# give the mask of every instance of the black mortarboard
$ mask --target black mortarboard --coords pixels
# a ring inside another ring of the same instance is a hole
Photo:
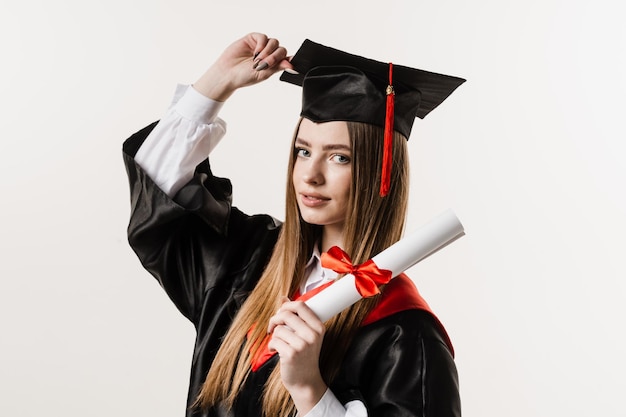
[[[283,73],[279,79],[303,87],[302,110],[300,115],[315,122],[338,121],[352,121],[368,123],[385,128],[385,160],[391,157],[390,149],[391,131],[396,130],[408,138],[416,117],[423,118],[449,96],[465,79],[377,61],[348,53],[313,42],[306,39],[290,62],[299,74]],[[381,195],[386,195],[388,188],[388,176],[391,164],[389,160],[383,163],[383,179],[381,183]]]

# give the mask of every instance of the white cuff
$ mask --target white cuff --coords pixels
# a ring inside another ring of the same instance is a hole
[[[348,402],[345,406],[340,403],[330,389],[328,388],[320,400],[307,414],[301,417],[367,417],[367,411],[364,404],[358,400]]]
[[[184,118],[205,124],[210,124],[214,122],[224,102],[216,101],[205,96],[200,93],[191,86],[184,86],[178,85],[174,99],[174,109],[178,114]],[[180,95],[181,91],[184,94]]]
[[[216,116],[223,104],[202,95],[189,86],[178,86],[171,105],[165,115],[153,129],[135,155],[135,160],[161,189],[170,196],[174,195],[180,188],[192,178],[195,168],[215,147],[224,135],[226,130],[226,123]]]

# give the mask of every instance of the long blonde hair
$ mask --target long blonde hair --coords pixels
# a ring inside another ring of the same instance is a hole
[[[321,227],[305,223],[300,216],[292,180],[296,153],[294,145],[299,123],[292,144],[287,180],[285,221],[271,257],[259,281],[239,311],[225,336],[194,405],[206,408],[220,404],[228,408],[233,407],[239,391],[250,371],[250,357],[258,348],[266,335],[265,329],[282,302],[282,297],[292,295],[301,283],[306,264],[321,233]],[[380,176],[382,161],[382,129],[365,123],[347,122],[352,149],[352,183],[350,193],[349,209],[344,226],[344,249],[356,264],[364,262],[400,239],[403,231],[408,198],[408,157],[405,137],[395,132],[393,146],[393,165],[390,192],[384,199],[379,196]],[[329,385],[333,380],[353,337],[362,321],[376,304],[377,296],[360,301],[328,321],[320,358],[320,368],[324,381]],[[278,365],[273,370],[265,385],[263,396],[263,412],[265,416],[295,416],[295,407],[287,390],[283,386]]]

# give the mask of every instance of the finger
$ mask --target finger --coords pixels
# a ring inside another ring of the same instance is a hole
[[[281,309],[295,313],[306,325],[310,327],[318,333],[323,334],[325,330],[324,323],[320,321],[316,314],[303,302],[299,301],[295,301],[293,302],[287,303],[282,306]]]
[[[246,41],[252,50],[253,52],[253,57],[256,58],[266,46],[268,41],[268,37],[264,34],[255,32],[249,34],[245,37]]]
[[[323,332],[311,327],[296,314],[291,312],[281,313],[281,320],[285,323],[275,327],[273,330],[273,336],[278,336],[289,343],[299,347],[304,349],[303,345],[308,344],[312,345],[320,342],[323,336]]]
[[[284,310],[282,308],[285,304],[290,302],[289,298],[283,295],[282,300],[281,300],[283,304],[281,306],[277,311],[275,315],[270,318],[268,325],[267,332],[268,334],[272,333],[273,329],[278,325],[284,324],[284,323],[283,319],[278,315]]]
[[[292,74],[299,74],[299,73],[291,63],[291,58],[292,60],[293,56],[287,56],[286,58],[279,62],[278,66],[279,68],[288,72]]]
[[[283,342],[296,352],[301,352],[305,350],[309,346],[314,346],[314,341],[309,341],[293,331],[285,326],[277,326],[275,329],[271,339],[274,339]]]
[[[306,323],[296,314],[292,312],[288,311],[284,311],[279,314],[282,323],[281,325],[291,329],[292,332],[304,332],[308,327]]]
[[[264,69],[270,68],[270,63],[274,59],[270,59],[270,62],[267,62],[268,58],[275,52],[279,45],[278,40],[272,38],[268,38],[263,45],[258,45],[262,48],[257,48],[254,54],[253,65],[253,69],[260,71]]]
[[[259,45],[261,49],[258,49],[254,52],[256,53],[258,52],[257,56],[259,59],[263,59],[268,56],[272,54],[279,46],[279,41],[274,38],[266,38],[263,45]]]
[[[287,50],[283,47],[278,45],[278,41],[274,39],[269,39],[266,46],[256,58],[252,67],[258,71],[269,69],[275,72],[281,69],[293,69],[292,65],[287,58]]]
[[[285,326],[292,329],[292,326],[307,326],[294,312],[286,310],[279,310],[275,315],[270,318],[268,326],[268,334],[273,332],[277,326]]]
[[[269,321],[267,331],[268,334],[271,334],[277,326],[284,325],[284,320],[282,316],[279,315],[281,314],[277,314],[273,316],[272,316]]]
[[[268,325],[267,332],[272,333],[277,326],[286,326],[290,328],[294,331],[299,331],[307,335],[310,328],[316,333],[323,335],[325,328],[323,324],[312,311],[308,312],[302,306],[302,302],[299,301],[293,302],[284,303],[276,313],[275,315],[270,318]],[[309,322],[308,322],[298,315],[299,310],[308,318]]]
[[[285,59],[287,55],[287,50],[283,47],[278,47],[266,56],[262,58],[262,61],[267,63],[269,68],[274,68]]]
[[[272,337],[272,338],[268,344],[268,349],[273,352],[277,352],[282,361],[287,358],[293,357],[295,355],[295,351],[293,349],[290,345],[280,338],[276,337]]]

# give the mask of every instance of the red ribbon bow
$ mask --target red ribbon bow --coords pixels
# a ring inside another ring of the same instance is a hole
[[[331,269],[338,273],[352,274],[355,278],[355,282],[357,290],[362,297],[366,298],[380,293],[379,286],[388,283],[392,277],[392,272],[389,270],[380,269],[371,259],[359,265],[354,266],[348,254],[338,247],[334,246],[321,255],[321,263],[323,267]]]

